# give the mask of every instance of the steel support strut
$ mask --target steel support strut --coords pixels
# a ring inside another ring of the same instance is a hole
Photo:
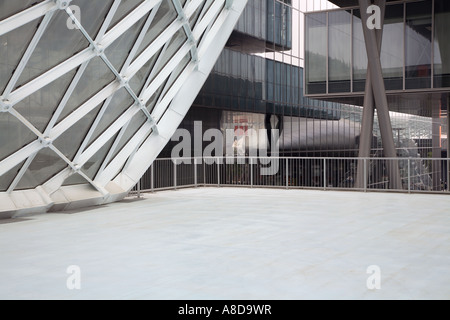
[[[361,189],[366,188],[368,183],[367,178],[369,176],[368,171],[369,167],[364,163],[371,155],[372,144],[373,140],[373,130],[374,122],[375,102],[372,87],[371,75],[369,66],[367,66],[366,82],[365,89],[365,94],[362,119],[359,143],[359,158],[362,158],[358,161],[356,182],[355,187]],[[385,10],[385,4],[383,0],[375,0],[374,4],[380,7],[381,11],[381,25],[384,26]],[[379,54],[381,51],[383,32],[383,28],[376,31],[376,34],[378,49]]]
[[[368,60],[369,73],[371,82],[374,101],[376,106],[384,152],[384,156],[393,159],[386,162],[386,167],[389,178],[391,189],[402,189],[402,183],[398,164],[397,157],[388,105],[380,57],[380,53],[378,47],[376,29],[369,29],[366,23],[369,19],[368,7],[372,4],[367,0],[358,0],[360,9],[364,36]],[[386,0],[381,0],[379,4],[380,9],[385,8]],[[371,98],[366,96],[366,101]],[[383,30],[383,23],[381,27]]]

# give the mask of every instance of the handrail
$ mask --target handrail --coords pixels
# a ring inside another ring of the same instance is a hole
[[[382,158],[376,157],[368,158],[346,157],[297,157],[275,156],[255,157],[251,156],[243,157],[234,157],[224,156],[220,157],[157,158],[151,167],[129,194],[136,194],[140,197],[142,193],[163,190],[175,190],[183,188],[192,188],[213,186],[220,187],[224,186],[257,187],[282,187],[288,189],[309,189],[336,190],[401,192],[408,193],[429,192],[450,194],[448,183],[450,159],[440,158]],[[400,169],[402,189],[391,189],[388,172],[392,165],[398,165]],[[356,186],[358,164],[364,166],[364,172],[363,183]]]

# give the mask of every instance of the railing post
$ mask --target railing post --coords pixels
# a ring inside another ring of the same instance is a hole
[[[203,184],[205,188],[206,186],[206,162],[204,158],[202,159],[203,167]]]
[[[250,157],[249,160],[250,161],[249,163],[250,165],[249,164],[250,172],[250,178],[251,188],[253,188],[253,158]]]
[[[327,190],[327,171],[326,162],[326,158],[324,158],[323,161],[323,167],[324,167],[323,171],[324,173],[323,178],[324,190]]]
[[[173,174],[174,178],[174,188],[176,191],[177,187],[177,162],[176,164],[177,160],[176,161],[175,159],[173,168],[174,170]]]
[[[137,198],[140,199],[141,197],[141,179],[143,178],[139,179],[137,186]]]
[[[154,163],[156,162],[153,162],[151,166],[151,192],[154,193]]]
[[[195,179],[194,184],[196,188],[197,186],[197,158],[194,157],[194,181]]]
[[[411,158],[408,158],[408,193],[411,193]]]
[[[288,162],[288,158],[285,159],[286,173],[286,189],[289,189],[289,171]]]
[[[220,168],[219,157],[217,157],[217,182],[219,188],[220,186]]]
[[[364,158],[364,183],[363,181],[364,187],[364,192],[367,192],[368,179],[367,164],[367,158]]]
[[[447,149],[447,175],[446,180],[447,188],[447,192],[450,192],[450,153],[450,149]],[[450,131],[450,125],[448,128],[448,131]],[[450,115],[450,111],[449,109],[449,113]],[[450,137],[446,138],[449,139],[449,138]],[[450,145],[450,143],[447,144]],[[450,119],[449,122],[450,124]],[[449,133],[448,134],[449,136]]]

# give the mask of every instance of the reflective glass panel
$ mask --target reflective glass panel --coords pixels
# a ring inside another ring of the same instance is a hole
[[[65,168],[67,167],[67,164],[55,153],[49,148],[44,148],[37,154],[19,183],[15,189],[16,190],[29,189],[33,189],[40,185],[41,185],[50,179]]]
[[[3,0],[1,1],[0,2],[0,21],[21,12],[22,11],[29,8],[30,7],[41,2],[43,2],[43,0],[19,0],[21,1],[13,0]]]
[[[435,0],[435,26],[434,49],[434,88],[450,87],[450,43],[449,39],[450,21],[450,1],[446,0]]]
[[[30,58],[17,83],[16,87],[20,86],[31,80],[74,55],[89,46],[89,42],[77,28],[71,29],[67,27],[67,20],[69,17],[65,11],[59,10],[55,13],[44,32]]]
[[[27,145],[32,141],[37,140],[37,136],[33,133],[15,117],[8,113],[0,113],[0,161]]]
[[[23,162],[16,166],[12,169],[7,172],[1,176],[0,177],[0,192],[4,192],[7,191],[11,184],[14,180],[17,175],[21,169],[25,161],[23,161]]]
[[[306,16],[306,75],[307,86],[306,90],[308,94],[313,94],[326,93],[326,81],[327,51],[327,13],[314,13]]]
[[[383,37],[381,53],[381,60],[385,82],[386,90],[399,90],[403,89],[403,78],[404,56],[404,23],[403,19],[404,15],[404,7],[402,3],[398,5],[390,5],[386,7],[386,15],[383,33]]]
[[[44,132],[48,124],[72,80],[77,70],[73,70],[70,72],[65,74],[56,80],[19,102],[14,108],[41,132]]]
[[[362,26],[361,18],[359,10],[354,10],[353,25],[353,92],[364,92],[365,88],[367,72],[368,61],[367,54]]]
[[[82,76],[81,80],[79,81],[58,120],[61,121],[76,109],[91,98],[109,84],[116,79],[115,75],[112,72],[106,65],[100,57],[96,57],[88,63],[88,65]]]
[[[6,34],[0,36],[0,95],[3,93],[10,79],[17,67],[22,57],[35,33],[41,19],[38,19],[13,30]]]
[[[90,112],[69,128],[60,136],[55,140],[54,144],[69,160],[73,160],[83,142],[93,123],[99,111],[102,103]]]
[[[329,12],[329,81],[329,93],[344,92],[350,92],[351,62],[351,12],[341,10],[337,11]]]
[[[432,44],[432,1],[421,1],[423,2],[409,3],[406,4],[406,27],[405,31],[406,51],[406,89],[431,88],[431,80]]]
[[[84,0],[74,0],[70,3],[72,7],[73,6],[77,6],[80,8],[89,8],[89,10],[80,10],[79,15],[79,19],[83,27],[87,32],[91,38],[95,40],[98,33],[105,20],[105,19],[109,12],[114,0],[104,0],[100,1]],[[78,12],[74,12],[75,14]]]

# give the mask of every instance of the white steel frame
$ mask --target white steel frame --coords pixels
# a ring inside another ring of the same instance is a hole
[[[0,192],[0,218],[26,213],[69,209],[112,202],[124,198],[150,166],[169,140],[186,114],[212,69],[248,0],[187,0],[183,6],[180,0],[145,0],[112,28],[107,31],[122,0],[115,0],[96,38],[92,39],[69,7],[71,0],[45,0],[0,22],[0,36],[18,28],[38,18],[43,18],[39,26],[0,98],[0,114],[6,112],[15,117],[32,132],[36,135],[36,140],[23,147],[0,162],[0,177],[24,161],[23,165],[6,192]],[[89,43],[89,47],[14,90],[16,84],[53,16],[57,10],[64,10]],[[39,130],[16,110],[14,106],[34,93],[76,68],[77,72],[43,133]],[[90,61],[99,56],[117,78],[57,124],[57,121],[77,85],[81,81]],[[40,186],[31,190],[14,190],[38,152],[48,147],[67,163],[67,167]],[[73,160],[69,159],[52,143],[103,101],[103,106]],[[109,60],[105,50],[116,40],[148,13],[148,17],[121,70],[117,70]],[[122,88],[126,90],[135,102],[93,142],[87,145],[115,93]],[[171,1],[178,17],[137,56],[140,45],[163,1]],[[89,178],[81,169],[86,162],[116,134],[118,135],[94,179]],[[132,117],[141,112],[148,120],[113,159],[113,154]],[[153,57],[160,54],[141,92],[134,92],[128,81]],[[169,43],[180,29],[186,34],[186,41],[164,66],[160,65]],[[65,180],[76,172],[90,184],[70,186],[62,186]],[[153,111],[149,112],[146,105],[156,92],[163,88]],[[191,27],[190,18],[200,9],[196,24]],[[189,55],[190,60],[187,66],[181,65],[182,60]],[[175,77],[175,71],[181,67],[185,68]],[[163,67],[155,74],[158,67]]]

